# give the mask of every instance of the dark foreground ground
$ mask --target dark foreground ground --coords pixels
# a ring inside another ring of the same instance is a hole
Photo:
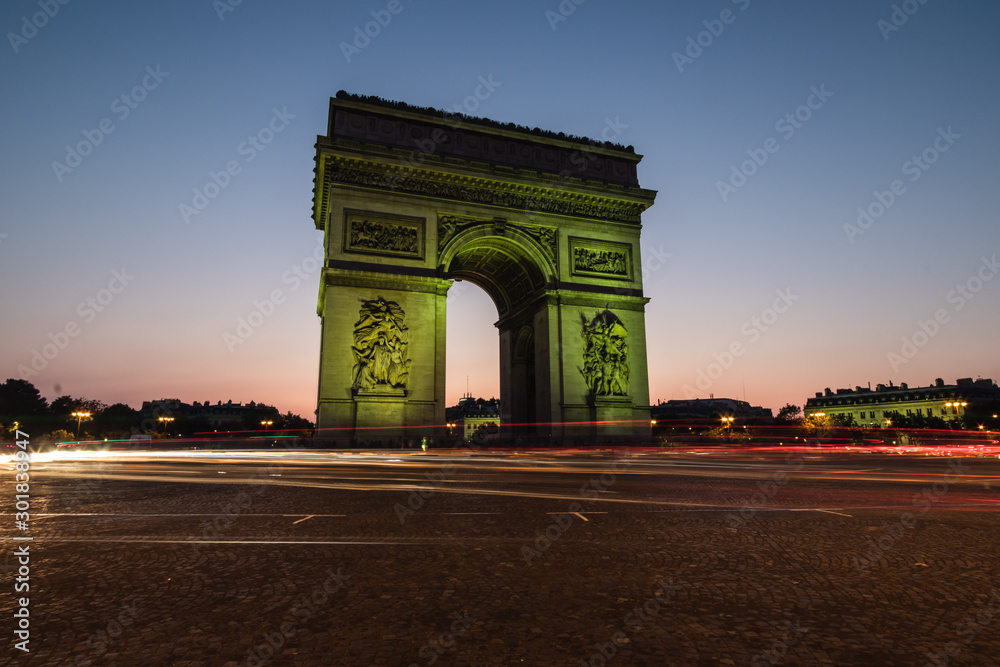
[[[334,454],[236,455],[205,458],[137,456],[81,461],[33,462],[31,473],[31,521],[27,531],[15,529],[13,463],[0,466],[4,484],[0,664],[233,665],[288,664],[319,665],[988,665],[1000,661],[1000,462],[995,458],[773,453],[645,452],[502,454]],[[30,596],[30,653],[15,649],[13,610],[19,597]],[[14,593],[15,546],[30,544],[30,593]]]

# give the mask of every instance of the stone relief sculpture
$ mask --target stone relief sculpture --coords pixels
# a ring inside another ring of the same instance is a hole
[[[380,298],[363,302],[354,331],[354,344],[352,348],[355,359],[353,388],[363,391],[378,391],[382,389],[401,389],[405,386],[411,362],[407,357],[408,339],[408,329],[404,323],[405,314],[399,304]]]
[[[628,384],[629,378],[627,332],[620,319],[608,309],[597,314],[589,323],[582,314],[583,334],[585,341],[583,374],[593,396],[626,396],[628,392]]]
[[[576,247],[574,253],[574,269],[578,271],[586,271],[622,275],[628,275],[628,258],[625,252],[602,250],[596,250],[580,247]]]
[[[354,250],[385,251],[397,254],[409,254],[416,255],[420,254],[418,229],[411,225],[394,224],[357,216],[350,216],[349,223],[348,249]]]

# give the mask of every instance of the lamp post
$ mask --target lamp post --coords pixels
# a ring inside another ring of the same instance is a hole
[[[260,422],[263,427],[264,425],[264,429],[267,430],[269,426],[273,424],[273,420],[263,420]]]
[[[946,402],[945,405],[947,407],[954,407],[955,411],[956,423],[960,418],[960,408],[967,406],[967,402],[961,402],[956,401],[952,402]]]
[[[157,419],[163,424],[163,432],[165,436],[166,434],[167,423],[174,421],[174,417],[168,417],[162,416]]]
[[[91,415],[91,413],[83,411],[77,411],[70,414],[78,419],[78,425],[76,435],[76,439],[79,440],[80,426],[83,418],[89,418]]]

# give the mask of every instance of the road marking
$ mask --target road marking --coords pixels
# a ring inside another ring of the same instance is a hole
[[[294,525],[305,521],[309,519],[314,517],[316,515],[310,515],[303,518],[293,522],[292,525]]]
[[[824,509],[814,508],[790,508],[788,511],[798,512],[811,511],[821,512],[844,516],[853,518],[853,516],[851,515]]]
[[[589,521],[590,520],[578,512],[573,512],[573,514],[574,514],[585,521]]]

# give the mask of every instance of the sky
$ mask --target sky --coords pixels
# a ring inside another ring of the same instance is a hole
[[[1000,4],[985,2],[789,1],[729,0],[674,2],[590,0],[483,2],[406,0],[258,3],[218,0],[70,2],[11,0],[0,7],[0,146],[0,377],[27,378],[49,399],[65,394],[133,405],[156,398],[267,403],[313,419],[319,358],[317,232],[311,219],[315,140],[327,127],[328,101],[339,89],[448,110],[467,101],[483,78],[494,82],[492,93],[472,108],[473,115],[595,138],[610,126],[644,158],[638,167],[641,186],[659,192],[641,222],[651,400],[731,396],[776,410],[828,388],[895,382],[929,386],[936,378],[999,377],[1000,129]],[[497,311],[483,291],[466,283],[449,305],[447,397],[499,395]],[[226,340],[254,310],[260,325],[239,345]],[[266,127],[277,128],[270,143],[253,146],[246,140]],[[216,175],[212,199],[197,200]],[[238,174],[219,175],[234,160]]]

